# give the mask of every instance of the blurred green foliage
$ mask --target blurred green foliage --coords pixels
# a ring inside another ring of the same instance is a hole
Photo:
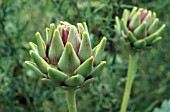
[[[168,112],[170,109],[170,100],[164,100],[163,103],[162,103],[160,108],[156,108],[155,107],[154,112]]]
[[[150,9],[156,12],[158,17],[163,24],[164,22],[167,26],[163,33],[163,40],[153,49],[142,53],[140,59],[138,70],[134,84],[128,110],[131,112],[149,112],[153,111],[155,107],[160,107],[161,103],[166,99],[169,99],[170,91],[170,54],[169,50],[170,46],[170,37],[169,39],[170,31],[170,0],[143,0],[139,1],[135,0],[85,0],[28,0],[0,0],[0,112],[68,112],[65,97],[65,92],[59,88],[50,87],[41,83],[38,76],[29,69],[25,67],[24,62],[26,60],[30,60],[28,42],[34,40],[34,34],[39,30],[45,37],[45,33],[44,29],[51,23],[57,24],[60,20],[69,22],[74,24],[81,22],[86,21],[88,25],[90,34],[92,41],[92,45],[96,45],[98,43],[102,36],[106,36],[108,40],[104,59],[107,60],[107,65],[103,71],[90,87],[78,91],[77,98],[78,111],[83,112],[119,112],[121,101],[123,94],[126,77],[128,58],[128,53],[126,49],[115,35],[114,31],[115,15],[120,16],[124,8],[130,9],[134,6]]]

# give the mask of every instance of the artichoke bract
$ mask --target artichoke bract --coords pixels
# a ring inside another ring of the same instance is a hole
[[[160,40],[163,38],[159,36],[162,31],[165,27],[165,24],[163,24],[160,28],[159,24],[159,20],[156,16],[156,13],[149,10],[148,10],[141,8],[137,8],[135,7],[131,10],[133,11],[130,11],[126,9],[123,12],[122,17],[120,20],[117,16],[115,19],[116,24],[115,27],[115,31],[118,36],[121,36],[125,38],[125,40],[129,42],[131,47],[137,49],[142,49],[149,48],[154,45]]]
[[[83,87],[88,85],[92,82],[93,78],[99,74],[103,68],[106,63],[105,61],[101,61],[105,46],[106,42],[106,38],[104,36],[103,38],[99,44],[93,49],[92,48],[87,26],[85,22],[77,24],[78,28],[77,30],[76,26],[70,24],[66,22],[61,21],[57,28],[56,28],[54,24],[50,24],[50,28],[46,28],[46,38],[45,42],[38,31],[35,35],[36,41],[36,45],[32,42],[29,43],[32,49],[31,51],[30,49],[30,54],[34,61],[35,62],[27,61],[25,62],[28,67],[32,69],[35,73],[41,76],[43,76],[42,81],[55,86],[71,87],[76,88]]]

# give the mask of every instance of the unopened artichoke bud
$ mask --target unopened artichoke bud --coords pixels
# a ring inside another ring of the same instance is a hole
[[[41,34],[37,32],[35,38],[36,36],[36,43],[29,42],[32,49],[30,52],[31,57],[33,58],[34,62],[28,61],[25,62],[28,67],[34,71],[37,75],[41,75],[43,76],[42,81],[46,83],[47,84],[59,86],[66,88],[78,88],[88,86],[90,85],[94,78],[94,77],[98,76],[106,63],[105,61],[102,61],[102,58],[106,42],[106,38],[104,37],[98,45],[92,49],[91,45],[91,41],[89,35],[88,29],[86,23],[79,23],[78,22],[77,27],[66,22],[61,22],[56,28],[54,24],[50,24],[50,28],[46,28],[46,37],[44,41],[42,37],[41,38]]]
[[[130,43],[129,45],[133,48],[135,49],[139,49],[152,48],[150,47],[156,44],[160,39],[161,41],[160,34],[165,27],[165,24],[163,24],[160,28],[159,24],[159,20],[156,16],[156,13],[149,10],[144,9],[140,8],[139,9],[135,7],[131,10],[133,11],[130,11],[126,9],[124,11],[121,19],[120,20],[117,16],[115,19],[116,23],[115,28],[116,35],[120,37],[120,35],[124,37],[126,41]]]

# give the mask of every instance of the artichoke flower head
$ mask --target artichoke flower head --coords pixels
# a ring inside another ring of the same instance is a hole
[[[49,84],[62,86],[64,87],[68,87],[77,88],[86,86],[90,84],[95,76],[97,76],[101,71],[106,63],[105,61],[101,61],[104,50],[104,49],[106,42],[106,38],[104,37],[98,45],[93,49],[92,48],[87,26],[85,22],[83,23],[77,23],[78,29],[76,28],[77,27],[66,22],[61,21],[59,25],[58,25],[56,29],[54,24],[50,24],[50,28],[46,28],[46,40],[44,41],[40,34],[40,33],[37,32],[35,36],[36,38],[36,45],[32,42],[29,43],[32,49],[31,51],[30,49],[30,54],[34,61],[35,62],[27,61],[25,62],[27,66],[33,70],[36,74],[43,76],[42,81],[43,81]]]
[[[141,8],[139,8],[139,9],[135,7],[131,10],[133,11],[130,11],[126,9],[124,11],[121,19],[120,20],[117,16],[115,19],[116,23],[115,27],[115,31],[118,36],[123,36],[126,41],[129,42],[131,47],[135,49],[142,49],[149,48],[162,39],[163,38],[159,36],[162,31],[165,27],[165,24],[163,24],[160,28],[159,25],[159,20],[156,16],[156,13],[149,10],[148,10]]]

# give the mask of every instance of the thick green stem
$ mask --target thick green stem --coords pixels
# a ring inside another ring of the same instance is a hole
[[[137,68],[137,64],[138,60],[139,57],[137,52],[132,52],[129,57],[129,61],[128,70],[126,83],[125,88],[123,99],[120,112],[126,112],[128,104],[129,96],[130,98],[131,88],[133,83],[133,79],[134,80]]]
[[[69,89],[71,90],[67,90],[67,100],[69,111],[70,112],[77,112],[76,101],[76,89]]]

